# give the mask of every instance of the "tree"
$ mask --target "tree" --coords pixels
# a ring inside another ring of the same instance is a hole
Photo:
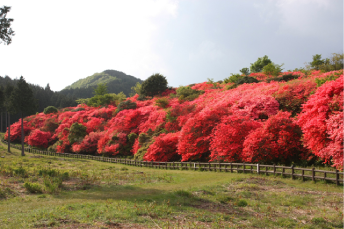
[[[11,24],[13,21],[14,20],[10,18],[6,18],[8,12],[10,11],[11,7],[5,6],[2,7],[4,8],[0,8],[0,39],[7,45],[9,45],[12,41],[12,36],[16,35],[15,34],[11,27],[10,29]],[[1,40],[0,42],[1,44]]]
[[[326,61],[321,59],[321,54],[315,54],[317,55],[313,55],[313,61],[308,64],[312,65],[310,66],[316,69],[317,71],[319,68],[319,66],[325,63],[325,62]]]
[[[283,64],[281,65],[279,65],[274,63],[270,63],[266,65],[265,65],[262,70],[264,74],[269,75],[277,76],[281,73],[283,69],[282,68]]]
[[[28,115],[35,113],[37,105],[37,104],[32,91],[29,85],[21,75],[16,87],[11,94],[11,103],[15,112],[16,113],[20,113],[21,115],[21,132],[22,152],[22,156],[25,156],[24,151],[24,138],[23,119],[24,113]]]
[[[4,91],[5,98],[4,103],[4,105],[6,109],[7,119],[6,117],[8,129],[8,152],[10,152],[10,113],[14,114],[13,106],[10,99],[12,93],[14,89],[13,85],[7,84]]]
[[[131,87],[132,93],[131,91],[130,96],[134,96],[136,94],[141,95],[141,90],[142,86],[138,81],[135,86]]]
[[[151,96],[157,95],[163,92],[167,89],[167,82],[166,77],[158,73],[152,75],[142,83],[141,90],[142,95]]]
[[[250,74],[249,69],[250,68],[243,68],[239,71],[246,76],[248,76]]]
[[[250,68],[251,72],[261,72],[264,66],[268,65],[268,64],[273,62],[269,59],[267,55],[263,56],[265,57],[260,57],[256,62],[252,63],[251,64]]]
[[[103,84],[101,83],[97,85],[97,88],[95,88],[94,93],[96,95],[101,95],[101,96],[106,94],[108,93],[107,88],[107,87],[106,83]]]
[[[4,90],[2,86],[0,86],[0,107],[1,123],[0,132],[4,131],[3,130],[3,122],[2,117],[3,119],[3,113],[2,115],[4,108],[4,103],[5,97]]]

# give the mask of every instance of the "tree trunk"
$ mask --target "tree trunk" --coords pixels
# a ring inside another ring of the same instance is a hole
[[[10,114],[11,113],[7,112],[8,120],[8,152],[11,153],[10,148]]]
[[[21,112],[21,136],[22,150],[22,154],[20,155],[25,156],[24,151],[24,135],[23,120],[23,112]]]
[[[3,112],[1,112],[1,132],[3,132]]]

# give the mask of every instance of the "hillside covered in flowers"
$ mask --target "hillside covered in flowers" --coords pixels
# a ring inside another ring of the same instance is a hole
[[[133,156],[136,160],[159,161],[211,161],[289,164],[300,164],[304,165],[322,162],[342,170],[343,166],[343,70],[323,73],[315,70],[306,75],[301,72],[285,72],[276,77],[258,73],[252,73],[246,78],[251,78],[253,83],[236,84],[231,82],[208,82],[167,90],[159,96],[142,99],[138,95],[100,107],[93,107],[81,104],[76,107],[65,108],[50,114],[41,113],[24,118],[25,142],[31,146],[53,150],[59,152],[70,152],[84,154],[115,156]],[[11,141],[21,141],[21,120],[11,126]],[[5,139],[9,136],[6,132]]]

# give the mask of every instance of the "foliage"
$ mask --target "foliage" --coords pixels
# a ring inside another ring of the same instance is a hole
[[[43,112],[44,114],[57,113],[58,111],[59,110],[55,107],[53,106],[49,106],[45,108]]]
[[[340,53],[332,53],[332,55],[330,58],[326,58],[324,61],[324,63],[317,67],[321,70],[325,72],[338,70],[343,69],[343,65],[344,55],[343,53],[339,54]]]
[[[86,131],[86,127],[84,125],[77,123],[73,123],[69,131],[68,138],[68,139],[71,145],[72,144],[76,142],[81,142],[83,140],[87,133]]]
[[[260,82],[256,79],[252,77],[246,76],[245,76],[241,78],[236,81],[237,86],[238,85],[246,83],[256,83]]]
[[[11,8],[12,7],[4,6],[1,8],[0,9],[0,40],[2,40],[3,41],[5,45],[9,45],[12,41],[12,36],[16,35],[15,34],[11,27],[11,24],[14,20],[10,18],[6,18],[8,12],[10,12]]]
[[[96,96],[99,95],[97,96],[102,96],[108,93],[107,91],[107,87],[106,83],[98,83],[97,86],[94,91],[94,95]]]
[[[227,78],[224,79],[223,83],[227,84],[228,83],[238,83],[236,82],[244,77],[245,76],[243,76],[239,74],[231,74],[231,76]]]
[[[281,65],[276,64],[271,62],[271,63],[268,64],[263,67],[262,72],[267,75],[270,75],[277,76],[281,73],[283,69],[282,68],[283,64]]]
[[[339,75],[343,74],[339,72],[336,72],[323,78],[317,78],[315,79],[317,86],[318,87],[319,87],[325,83],[329,81],[331,81],[335,80],[341,76]]]
[[[11,94],[11,98],[10,98],[14,111],[27,114],[28,115],[35,113],[36,107],[36,102],[34,98],[33,92],[23,77],[21,76],[18,82],[17,83],[17,87],[14,88]]]
[[[117,113],[124,110],[131,109],[136,109],[137,105],[134,101],[133,103],[130,99],[123,102],[120,102],[120,103],[117,108],[116,111]]]
[[[158,73],[152,75],[142,83],[141,90],[141,94],[143,95],[150,96],[154,96],[160,94],[166,90],[167,88],[167,82],[166,77]]]
[[[273,62],[268,58],[268,56],[266,55],[265,56],[258,58],[258,60],[256,62],[252,63],[251,62],[250,71],[254,73],[258,72],[261,72],[263,70],[264,66],[268,65],[269,64]]]
[[[24,185],[25,189],[31,193],[42,193],[42,187],[40,185],[36,183],[26,182]]]
[[[248,76],[250,74],[249,69],[250,68],[241,68],[243,69],[239,70],[243,75]]]
[[[130,95],[133,96],[136,94],[141,95],[141,90],[142,86],[138,81],[135,86],[131,87],[132,92],[131,93]]]
[[[315,54],[317,55],[313,55],[313,61],[309,63],[311,67],[317,70],[318,70],[320,65],[324,64],[325,61],[321,59],[321,54]]]
[[[182,86],[176,90],[176,94],[180,101],[191,101],[197,98],[199,95],[204,93],[205,92],[200,90],[194,89],[193,89],[189,86],[184,87]]]
[[[157,99],[155,103],[158,107],[163,108],[167,108],[169,103],[167,98],[161,98]]]

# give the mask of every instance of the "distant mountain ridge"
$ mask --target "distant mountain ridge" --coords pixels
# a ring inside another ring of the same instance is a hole
[[[64,89],[59,92],[66,95],[71,96],[78,98],[89,98],[94,96],[93,92],[97,85],[101,83],[107,83],[107,88],[109,93],[118,93],[122,92],[128,96],[131,91],[131,87],[135,86],[137,82],[142,83],[143,81],[135,77],[116,70],[106,70],[102,72],[94,74],[85,78],[79,80],[68,86]]]

